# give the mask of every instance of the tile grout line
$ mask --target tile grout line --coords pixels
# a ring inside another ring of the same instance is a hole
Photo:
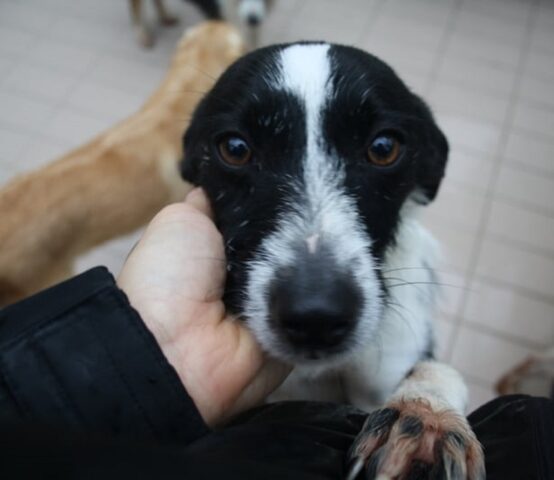
[[[78,75],[76,75],[67,90],[66,94],[55,101],[49,102],[44,98],[37,95],[33,95],[23,91],[11,90],[18,95],[32,101],[39,101],[43,103],[50,103],[52,110],[51,114],[43,122],[47,123],[53,119],[55,115],[61,111],[63,106],[67,104],[67,99],[70,93],[76,89],[82,80],[90,71],[94,63],[103,53],[99,50],[95,50],[95,54],[91,59],[90,64]],[[38,130],[30,132],[22,128],[17,128],[12,125],[5,125],[10,130],[19,133],[23,133],[30,134],[33,140],[25,144],[15,156],[10,160],[8,160],[8,164],[12,165],[17,164],[19,159],[36,144],[36,140],[54,140]],[[28,49],[27,54],[19,57],[12,67],[12,71],[23,63],[29,56],[29,52],[43,39],[51,39],[47,30],[36,35],[35,40]],[[27,33],[30,33],[23,28],[17,27],[14,31],[20,30]],[[48,29],[54,28],[55,22],[53,19]]]
[[[530,137],[548,144],[554,145],[554,138],[552,135],[548,135],[544,133],[540,132],[521,126],[514,126],[513,130],[523,134],[529,135]],[[552,81],[554,82],[554,77]]]
[[[512,333],[507,333],[501,329],[484,325],[475,321],[466,319],[469,330],[492,337],[497,340],[499,340],[513,344],[519,347],[531,350],[543,349],[549,346],[549,338],[543,342],[523,337],[518,334]],[[454,328],[459,317],[455,315],[452,316],[442,315],[442,321],[451,327]]]
[[[371,32],[373,27],[381,15],[385,4],[387,0],[378,0],[373,6],[371,12],[362,29],[362,31],[357,38],[355,45],[363,45],[363,39],[368,36]]]
[[[439,47],[435,55],[435,58],[431,67],[429,76],[423,89],[423,94],[425,98],[429,98],[433,87],[435,87],[440,69],[444,61],[448,47],[450,43],[460,12],[463,0],[455,0],[452,5],[451,10],[444,28],[441,40],[439,42]]]
[[[541,217],[545,221],[550,221],[554,220],[554,213],[551,211],[545,211],[529,203],[514,201],[508,197],[500,196],[488,197],[483,191],[471,186],[467,186],[462,182],[454,183],[469,194],[479,196],[483,198],[483,210],[489,199],[492,207],[492,203],[496,203],[504,207],[509,207],[521,210],[527,215],[534,214]],[[543,246],[539,246],[517,239],[508,237],[506,234],[490,231],[486,234],[492,237],[501,245],[507,247],[516,249],[526,254],[542,256],[554,261],[554,250]],[[432,231],[436,228],[442,228],[450,230],[460,234],[466,234],[472,237],[478,236],[480,231],[480,222],[475,226],[464,225],[451,220],[444,215],[434,214],[428,214],[425,218],[423,224]],[[554,293],[552,297],[554,300]]]
[[[514,124],[515,110],[519,95],[520,86],[522,82],[525,62],[530,51],[532,34],[536,20],[538,0],[535,0],[529,8],[526,21],[526,31],[520,53],[510,99],[510,103],[502,126],[499,144],[494,156],[493,167],[487,190],[486,201],[481,212],[478,230],[472,247],[472,251],[465,277],[465,285],[466,289],[463,293],[458,308],[457,321],[448,346],[448,351],[453,352],[459,332],[462,326],[469,296],[467,292],[477,274],[477,264],[482,248],[486,234],[486,230],[492,209],[492,200],[502,164],[502,160],[509,136]]]
[[[96,55],[91,60],[90,64],[85,68],[81,74],[76,76],[70,84],[65,95],[52,103],[52,114],[44,121],[47,123],[53,119],[58,113],[62,111],[68,100],[70,93],[76,90],[81,83],[81,82],[91,70],[94,63],[100,57],[101,53],[99,50]],[[34,137],[35,140],[54,140],[49,136],[44,134],[44,132],[35,132]],[[30,142],[27,146],[20,151],[17,157],[21,158],[25,153],[31,149],[36,142]],[[70,147],[67,152],[71,151],[76,147]]]
[[[554,210],[550,209],[537,205],[532,202],[511,197],[510,197],[505,194],[499,193],[490,198],[495,198],[498,202],[514,207],[524,210],[528,213],[533,213],[542,216],[546,220],[550,220],[554,219]],[[551,174],[547,173],[546,172],[545,176],[551,177]],[[535,175],[535,173],[533,172],[529,174]],[[524,172],[526,170],[520,169]],[[551,178],[548,178],[549,181]]]
[[[11,71],[13,71],[20,66],[23,62],[30,54],[29,52],[36,46],[44,35],[42,34],[37,34],[33,42],[29,45],[25,54],[18,54],[13,57],[15,60],[11,67]],[[5,75],[0,81],[0,86],[4,86],[5,82],[9,75]],[[14,28],[9,28],[15,32],[16,32],[20,29]],[[24,32],[29,33],[24,30]]]
[[[553,297],[522,286],[515,285],[505,281],[494,278],[484,274],[475,273],[474,280],[490,284],[495,287],[513,291],[519,295],[527,298],[547,304],[554,307],[554,299]]]
[[[30,53],[34,47],[38,45],[41,39],[44,38],[44,31],[43,33],[37,34],[34,40],[28,48],[26,53],[18,56],[11,68],[12,73],[30,56]],[[6,163],[11,167],[15,167],[18,161],[27,149],[30,149],[34,142],[30,142],[23,145],[15,155],[10,159],[6,159]],[[6,126],[6,129],[15,133],[19,133],[28,135],[29,133],[28,129],[17,128],[10,124],[1,123]],[[8,75],[0,81],[0,86],[4,86]],[[11,175],[7,181],[3,182],[2,186],[10,182],[14,175]],[[13,28],[12,30],[16,31],[20,30],[19,28]],[[35,139],[39,135],[33,132]],[[28,33],[24,28],[22,31]]]
[[[491,231],[487,234],[500,244],[507,247],[519,250],[526,254],[536,255],[547,258],[549,260],[554,260],[554,251],[548,249],[544,247],[540,247],[529,244],[522,241],[510,238],[505,235],[500,233],[496,233]],[[554,299],[554,295],[552,295],[553,301]]]
[[[504,161],[506,165],[516,170],[532,175],[539,177],[546,177],[550,180],[554,181],[554,170],[548,169],[542,166],[530,165],[520,160],[514,159],[509,157],[505,157]],[[554,143],[553,148],[554,150]]]
[[[473,321],[468,321],[468,325],[474,331],[486,334],[490,336],[516,345],[527,349],[534,350],[547,348],[549,345],[549,340],[541,342],[516,335],[518,334],[507,333],[496,328],[486,326]]]

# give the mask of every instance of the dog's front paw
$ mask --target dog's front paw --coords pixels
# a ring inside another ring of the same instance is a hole
[[[470,480],[485,480],[484,458],[481,446],[471,429],[466,419],[451,409],[435,410],[424,400],[410,400],[391,403],[384,408],[370,414],[349,452],[350,469],[346,480],[361,478],[384,480],[433,479]],[[365,476],[357,477],[365,467]]]

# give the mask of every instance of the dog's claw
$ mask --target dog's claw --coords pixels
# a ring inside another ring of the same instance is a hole
[[[451,410],[434,411],[425,401],[403,401],[370,414],[352,447],[349,455],[351,463],[345,480],[355,480],[366,467],[368,478],[379,480],[390,480],[394,478],[410,478],[415,475],[419,478],[447,478],[453,480],[485,480],[483,452],[480,445],[465,418]]]
[[[357,457],[353,462],[349,468],[347,474],[345,478],[345,480],[355,480],[364,467],[364,462],[363,458],[359,457]]]

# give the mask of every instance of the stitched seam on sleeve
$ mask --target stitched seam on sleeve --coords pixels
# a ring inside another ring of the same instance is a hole
[[[167,369],[172,367],[160,351],[155,348],[152,344],[152,340],[140,326],[137,322],[143,323],[139,315],[125,300],[126,300],[120,292],[107,292],[108,295],[113,295],[119,307],[122,311],[130,327],[138,333],[150,352],[156,363],[164,373]],[[167,379],[175,399],[179,400],[183,395],[184,390],[188,396],[184,386],[177,383],[177,374],[175,371],[175,375],[168,375],[167,373],[163,376]],[[186,420],[186,410],[183,402],[179,402],[180,407],[178,413],[180,420]],[[191,403],[197,408],[193,400],[189,395]],[[147,328],[145,324],[143,328]]]
[[[160,357],[161,354],[152,346],[152,339],[147,336],[145,331],[137,325],[137,320],[142,321],[134,310],[129,311],[128,307],[124,303],[120,296],[116,294],[116,300],[124,313],[129,325],[138,333],[152,355],[157,365],[165,371],[167,370],[169,362],[163,361]],[[175,380],[172,375],[170,379],[171,380],[170,384],[175,395],[179,396],[178,385],[175,384]]]
[[[74,314],[78,321],[83,323],[87,329],[91,331],[93,336],[104,352],[112,369],[125,387],[136,407],[146,420],[149,430],[153,435],[157,432],[155,427],[147,413],[147,411],[138,400],[128,381],[121,371],[118,369],[114,358],[96,331],[87,319],[79,310],[79,306],[90,300],[90,296],[73,305],[74,310]],[[64,328],[66,324],[69,320],[63,316],[59,317],[49,317],[23,332],[14,339],[9,341],[3,348],[9,349],[15,346],[28,336],[32,335],[36,332],[40,332],[42,338],[47,338],[56,334],[59,330]],[[30,417],[32,416],[32,410],[21,397],[16,386],[17,385],[8,373],[6,367],[2,368],[2,357],[0,354],[0,371],[3,372],[6,383],[9,387],[12,394],[21,410]],[[124,318],[128,320],[129,318],[128,306],[122,301],[121,294],[118,290],[114,292],[112,288],[104,286],[93,293],[98,297],[107,296],[116,301],[117,307],[124,314]],[[145,334],[138,329],[142,340],[145,340]],[[148,346],[149,351],[152,352],[152,348],[149,342],[145,342]],[[137,326],[132,322],[127,322],[132,324],[134,330],[137,330]],[[157,364],[162,365],[158,358],[156,358]],[[30,341],[25,342],[29,345]]]
[[[85,322],[86,328],[90,329],[97,341],[101,346],[107,357],[113,370],[117,375],[125,387],[132,400],[136,407],[146,420],[149,429],[152,434],[157,433],[155,426],[148,415],[146,410],[140,402],[123,372],[117,367],[114,357],[98,335],[96,331],[90,323],[91,322]],[[109,291],[105,293],[109,296],[110,292]],[[80,318],[82,318],[80,312],[78,314]]]
[[[0,355],[0,373],[3,377],[6,385],[9,389],[10,394],[14,400],[15,404],[22,414],[23,418],[32,418],[31,410],[27,404],[20,396],[16,384],[12,379],[3,361],[2,355]]]
[[[68,311],[77,310],[82,304],[90,301],[94,297],[102,294],[104,290],[108,290],[115,287],[104,285],[93,291],[83,299],[75,303],[70,305],[66,308],[52,314],[31,325],[27,328],[18,333],[18,335],[4,344],[0,344],[1,349],[9,349],[17,343],[28,338],[35,332],[41,331],[44,329],[56,329],[63,325],[67,320],[64,316]]]
[[[31,350],[39,359],[43,361],[50,378],[53,380],[52,384],[58,394],[58,398],[62,401],[64,405],[69,411],[73,413],[73,418],[76,418],[82,426],[86,425],[84,418],[69,394],[64,387],[63,383],[57,374],[47,354],[37,341],[34,339],[29,342]]]

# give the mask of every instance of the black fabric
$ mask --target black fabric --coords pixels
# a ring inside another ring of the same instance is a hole
[[[554,401],[544,398],[536,398],[523,395],[514,395],[496,399],[483,406],[469,416],[470,422],[476,434],[484,447],[488,480],[521,479],[531,479],[550,480],[554,479]]]
[[[207,429],[174,370],[166,360],[152,335],[132,308],[123,292],[118,289],[111,274],[104,268],[99,267],[0,311],[0,421],[25,421],[67,428],[78,432],[99,433],[138,439],[154,439],[160,442],[186,443],[208,433]]]
[[[140,444],[44,431],[0,428],[0,474],[10,474],[10,478],[104,479],[129,478],[237,480],[309,480],[342,479],[345,471],[344,460],[346,454],[366,415],[352,407],[320,403],[286,402],[267,406],[248,412],[220,431],[203,437],[184,449],[174,445]],[[546,399],[518,396],[500,398],[482,407],[470,416],[470,421],[485,449],[488,480],[554,480],[554,403]]]
[[[0,311],[0,478],[79,478],[236,479],[291,480],[340,479],[344,476],[346,454],[365,419],[364,413],[352,407],[325,403],[291,402],[267,405],[241,415],[219,431],[210,433],[172,368],[164,358],[154,339],[106,270],[99,267],[20,303]],[[498,398],[474,412],[468,419],[484,447],[489,480],[554,480],[554,404],[551,400],[524,396]]]

